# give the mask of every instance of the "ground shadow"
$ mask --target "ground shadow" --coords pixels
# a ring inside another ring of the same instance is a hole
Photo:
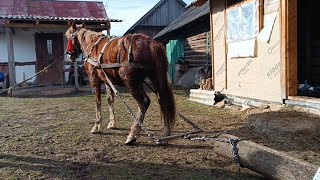
[[[93,163],[85,162],[78,162],[63,160],[56,160],[37,158],[33,157],[4,154],[0,154],[0,174],[4,169],[19,170],[24,172],[14,177],[19,178],[24,178],[27,173],[30,178],[31,172],[37,172],[37,178],[47,178],[52,179],[56,178],[67,179],[263,179],[262,176],[249,174],[245,172],[238,174],[238,173],[216,168],[208,169],[203,169],[194,167],[190,168],[177,165],[159,164],[143,162],[136,162],[127,160],[114,162],[111,159]]]

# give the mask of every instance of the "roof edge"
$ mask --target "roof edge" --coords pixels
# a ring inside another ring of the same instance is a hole
[[[131,30],[135,28],[139,23],[153,11],[163,3],[165,2],[165,0],[161,0],[152,8],[144,15],[133,25],[123,34],[126,34]],[[184,7],[188,5],[182,0],[177,0],[184,5]]]

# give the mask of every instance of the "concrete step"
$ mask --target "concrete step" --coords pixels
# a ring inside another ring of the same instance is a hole
[[[200,103],[206,105],[213,106],[215,103],[215,91],[209,91],[198,89],[191,89],[190,91],[189,100],[192,101]]]

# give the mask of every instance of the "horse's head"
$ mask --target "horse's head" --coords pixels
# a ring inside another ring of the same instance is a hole
[[[73,63],[79,56],[82,52],[80,42],[79,42],[77,34],[82,27],[83,29],[84,24],[80,25],[76,25],[76,24],[74,21],[71,26],[67,31],[65,34],[65,35],[67,39],[67,47],[66,52],[70,58],[70,59]]]

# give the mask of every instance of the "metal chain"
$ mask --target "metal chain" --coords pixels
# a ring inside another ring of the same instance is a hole
[[[237,147],[237,143],[243,139],[229,139],[229,144],[231,145],[231,149],[233,158],[233,160],[236,164],[238,167],[238,172],[242,171],[241,170],[241,166],[242,168],[240,161],[239,152],[238,154],[239,149]]]
[[[126,103],[124,99],[120,94],[121,93],[117,93],[116,96],[119,97],[119,98],[124,105],[127,109],[130,115],[134,122],[136,122],[141,129],[147,134],[149,138],[157,144],[160,144],[159,138],[153,133],[146,128],[141,121],[137,118],[135,114],[131,109],[127,103]]]
[[[193,141],[205,141],[203,142],[210,141],[216,141],[229,144],[231,145],[231,150],[233,162],[234,161],[238,167],[238,172],[240,172],[242,167],[241,164],[239,155],[238,151],[240,150],[237,147],[237,143],[241,141],[243,139],[228,139],[230,140],[225,139],[217,138],[221,133],[219,133],[213,136],[192,137],[192,135],[188,135],[183,138],[186,139]]]

